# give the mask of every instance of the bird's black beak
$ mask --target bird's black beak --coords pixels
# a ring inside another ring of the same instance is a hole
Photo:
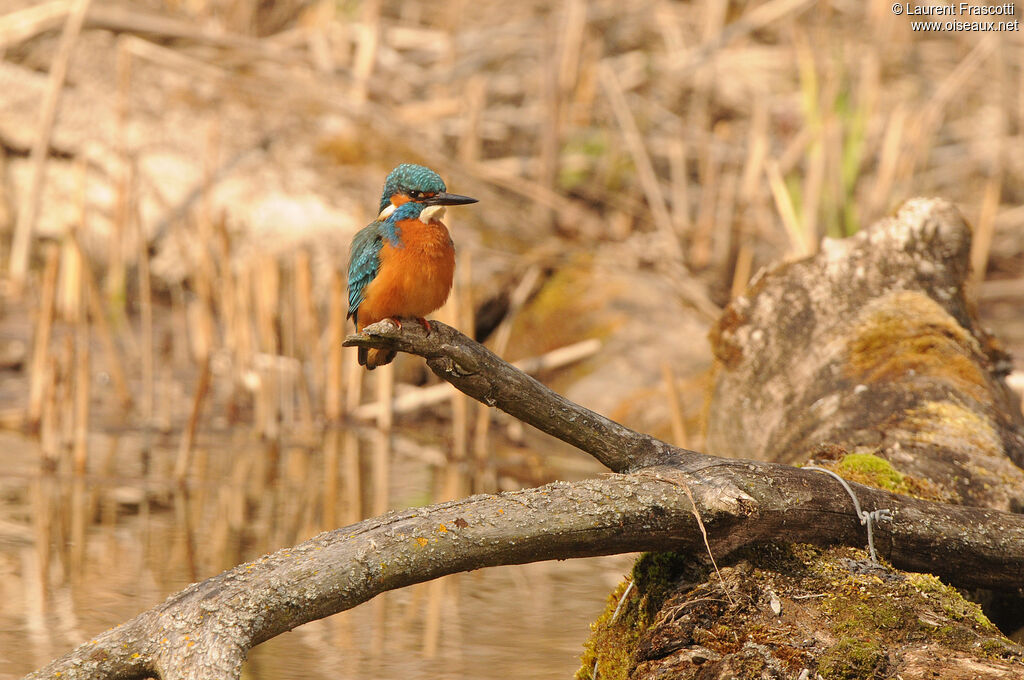
[[[421,202],[428,205],[460,205],[476,203],[479,200],[471,197],[443,192],[441,192],[426,198]]]

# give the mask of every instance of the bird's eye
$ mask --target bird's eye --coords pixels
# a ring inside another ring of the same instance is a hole
[[[420,199],[423,197],[423,193],[419,191],[413,190],[412,190],[408,192],[409,197],[413,199]]]

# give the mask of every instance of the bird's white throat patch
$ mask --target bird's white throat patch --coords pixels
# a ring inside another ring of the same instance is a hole
[[[394,213],[397,208],[398,207],[390,202],[379,214],[376,219],[379,221],[383,221],[387,219],[390,215]]]
[[[419,218],[424,224],[429,224],[431,220],[435,219],[439,220],[444,216],[446,209],[444,205],[433,205],[425,207],[420,213]]]

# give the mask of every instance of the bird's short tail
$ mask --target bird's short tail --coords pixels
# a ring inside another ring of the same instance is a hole
[[[360,347],[357,353],[359,365],[364,366],[369,370],[372,370],[379,366],[385,365],[391,362],[396,356],[396,351],[392,350],[383,350]]]

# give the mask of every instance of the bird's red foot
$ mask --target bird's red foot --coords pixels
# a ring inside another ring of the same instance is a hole
[[[383,320],[385,320],[389,321],[395,324],[399,330],[402,328],[402,324],[400,319],[397,317],[387,317]]]
[[[429,320],[425,318],[417,318],[416,320],[425,330],[428,336],[432,330]]]

